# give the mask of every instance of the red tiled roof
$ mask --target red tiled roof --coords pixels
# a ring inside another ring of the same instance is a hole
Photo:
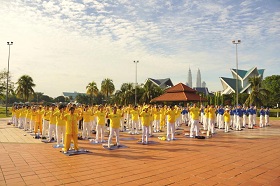
[[[166,90],[166,92],[193,92],[193,93],[197,91],[187,86],[182,83],[180,83]]]
[[[179,83],[173,87],[169,88],[164,94],[151,100],[151,102],[161,102],[180,101],[184,102],[189,101],[207,101],[207,99],[201,97],[197,94],[196,93],[197,91],[193,89],[192,89],[185,85],[181,83]]]

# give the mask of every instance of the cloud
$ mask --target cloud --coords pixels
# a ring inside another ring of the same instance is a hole
[[[144,82],[147,77],[163,78],[170,77],[175,82],[185,82],[187,78],[187,71],[189,67],[193,69],[200,68],[207,84],[211,85],[210,90],[219,90],[221,86],[218,78],[223,74],[229,73],[229,69],[235,67],[235,46],[231,43],[231,39],[241,39],[242,43],[238,47],[241,61],[240,68],[252,66],[261,66],[264,60],[274,64],[279,55],[277,51],[279,47],[280,23],[280,14],[276,7],[280,3],[263,6],[267,1],[244,1],[240,3],[219,1],[215,3],[209,0],[201,1],[167,1],[163,3],[151,0],[141,1],[118,0],[114,1],[89,0],[27,1],[14,0],[10,1],[4,0],[0,9],[1,17],[4,27],[0,27],[0,34],[4,41],[13,41],[11,60],[11,71],[15,79],[24,74],[30,74],[37,83],[36,90],[55,96],[59,95],[64,91],[75,91],[83,92],[87,83],[93,81],[100,83],[106,77],[112,78],[118,88],[121,83],[134,81],[135,74],[133,60],[139,60],[139,81]],[[6,61],[7,56],[0,54],[0,61]],[[266,72],[273,73],[280,69],[276,67]],[[7,50],[0,46],[0,53],[5,54]],[[54,88],[50,90],[50,83]]]

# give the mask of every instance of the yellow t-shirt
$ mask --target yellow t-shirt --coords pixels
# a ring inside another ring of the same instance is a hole
[[[149,126],[150,124],[150,117],[152,115],[148,112],[144,112],[144,111],[140,113],[141,120],[141,124],[144,126]]]
[[[209,111],[209,118],[211,119],[215,119],[216,114],[215,116],[215,114],[216,110],[217,109],[210,107],[208,111]]]
[[[117,114],[112,113],[108,115],[108,117],[110,120],[110,127],[116,129],[120,127],[120,120],[122,116],[120,115],[122,114],[116,113]]]
[[[90,122],[91,120],[91,118],[90,118],[93,114],[91,110],[87,110],[82,112],[83,120],[85,122]]]
[[[190,109],[190,113],[193,120],[198,120],[199,119],[199,115],[200,109],[197,107],[191,107]]]
[[[133,121],[138,121],[139,117],[139,113],[138,110],[131,110],[130,113]]]
[[[226,122],[230,122],[230,113],[228,112],[226,112],[223,114],[224,118],[225,123]]]
[[[165,114],[167,115],[167,121],[170,123],[175,123],[176,117],[177,112],[174,110],[168,110],[168,112],[167,110]]]
[[[100,125],[105,125],[105,121],[106,113],[103,111],[104,112],[98,111],[94,114],[97,118],[97,124]]]

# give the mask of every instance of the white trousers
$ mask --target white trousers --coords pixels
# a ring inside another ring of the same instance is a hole
[[[173,123],[167,122],[167,140],[171,140],[175,139],[174,134],[175,136],[175,123]],[[171,139],[170,137],[171,135]]]
[[[149,133],[149,126],[142,126],[142,142],[145,142],[147,144],[148,143]]]
[[[207,130],[208,128],[208,117],[207,119],[204,115],[203,120],[204,118],[203,125],[204,130]]]
[[[241,130],[241,117],[237,116],[236,119],[237,120],[236,125],[236,130]]]
[[[215,128],[214,123],[214,119],[210,118],[209,117],[208,127],[208,131],[212,131],[211,132],[213,135],[215,133],[214,126]]]
[[[45,120],[43,120],[42,134],[43,137],[47,136],[47,131],[49,128],[49,121]]]
[[[100,142],[99,141],[99,135],[101,139],[101,142],[105,141],[104,140],[105,129],[105,125],[101,125],[97,124],[96,127],[96,141]]]
[[[50,140],[53,136],[52,133],[54,133],[54,137],[56,140],[56,124],[51,124],[50,122],[49,127],[49,138]]]
[[[61,140],[63,145],[64,141],[66,128],[65,126],[60,126],[56,125],[56,132],[57,138],[56,136],[57,140],[57,145],[60,145],[61,144]]]
[[[225,132],[228,132],[229,130],[230,123],[229,122],[225,122]]]
[[[219,129],[224,128],[224,116],[220,114],[218,114],[219,118],[218,119],[219,123],[218,121],[218,127]]]
[[[265,115],[265,125],[266,127],[269,123],[269,115]]]
[[[110,133],[108,141],[108,147],[110,147],[112,139],[114,135],[115,132],[116,137],[116,141],[117,145],[120,145],[119,138],[119,128],[114,128],[110,127]]]
[[[193,135],[195,131],[195,137],[196,136],[198,136],[199,129],[198,128],[198,122],[200,121],[192,119],[192,121],[190,129],[190,137],[193,137],[194,135]]]
[[[139,124],[138,120],[132,120],[131,123],[131,133],[138,133],[138,122]]]
[[[160,121],[158,120],[154,120],[154,131],[159,131],[160,129]]]
[[[35,124],[35,121],[34,120],[30,120],[30,127],[29,127],[31,132],[33,132]]]
[[[245,127],[246,126],[246,122],[247,118],[246,114],[243,114],[243,125],[241,126]]]
[[[24,130],[27,131],[29,127],[28,125],[30,125],[30,120],[31,119],[27,118],[25,120],[24,126]]]
[[[253,115],[249,115],[248,118],[248,122],[249,120],[248,125],[249,123],[249,128],[253,128]]]
[[[260,115],[260,118],[259,127],[263,127],[264,125],[264,116],[262,115]]]
[[[256,125],[256,114],[253,114],[253,125]]]
[[[84,122],[83,120],[83,126],[82,137],[84,138],[89,137],[91,129],[91,122]]]

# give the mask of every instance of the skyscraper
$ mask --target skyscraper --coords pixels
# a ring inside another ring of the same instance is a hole
[[[190,67],[189,69],[188,76],[188,80],[186,84],[188,86],[191,88],[192,88],[192,75]]]
[[[201,87],[201,75],[200,70],[198,67],[197,76],[196,83],[196,87]]]
[[[206,87],[206,83],[203,81],[202,83],[202,87],[206,88],[204,87]]]

